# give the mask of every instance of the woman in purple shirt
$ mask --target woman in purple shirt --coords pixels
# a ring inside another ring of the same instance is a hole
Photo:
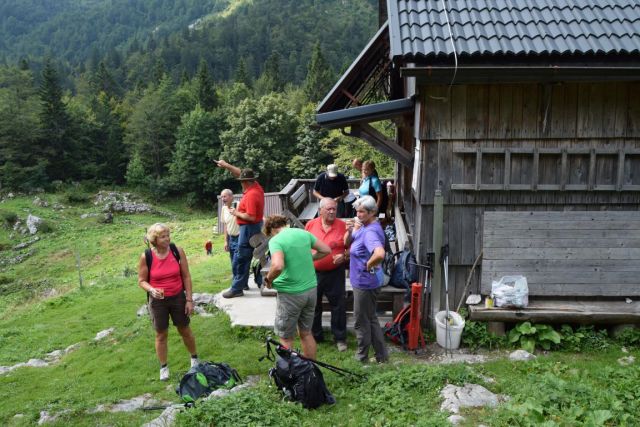
[[[370,196],[363,196],[353,204],[357,215],[356,219],[346,221],[348,226],[345,236],[345,246],[350,248],[350,281],[353,288],[355,327],[358,348],[355,357],[362,362],[368,361],[369,346],[373,346],[376,359],[379,363],[387,362],[388,354],[384,341],[384,336],[376,314],[376,306],[378,297],[383,281],[382,263],[385,255],[384,244],[384,233],[377,219],[377,207],[376,200]]]

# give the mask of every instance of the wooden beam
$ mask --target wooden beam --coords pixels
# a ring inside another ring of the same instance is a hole
[[[410,169],[413,169],[413,155],[408,151],[388,138],[370,125],[365,123],[360,124],[354,124],[351,128],[351,132],[346,135],[350,136],[360,138],[366,141],[375,148]]]

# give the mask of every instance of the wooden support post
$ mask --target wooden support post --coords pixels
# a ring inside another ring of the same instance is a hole
[[[434,258],[433,275],[430,305],[431,303],[430,320],[431,325],[435,330],[435,316],[441,307],[440,303],[443,286],[442,277],[442,268],[440,262],[440,258],[443,241],[443,197],[441,192],[438,188],[435,193],[434,198],[433,233],[433,246]]]

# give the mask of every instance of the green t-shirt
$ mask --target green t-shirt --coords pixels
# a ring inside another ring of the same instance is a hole
[[[312,258],[312,254],[311,250],[317,239],[310,233],[301,229],[293,228],[286,228],[280,232],[269,241],[269,247],[270,253],[281,252],[284,254],[284,268],[282,272],[273,282],[273,287],[279,292],[293,294],[298,294],[304,292],[317,286],[317,280]]]

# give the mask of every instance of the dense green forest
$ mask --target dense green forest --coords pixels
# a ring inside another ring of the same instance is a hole
[[[228,174],[213,165],[212,160],[220,157],[239,165],[257,169],[267,190],[277,190],[292,177],[312,177],[331,160],[347,165],[351,157],[359,154],[377,159],[384,170],[390,163],[370,152],[363,143],[314,126],[314,108],[331,87],[342,69],[355,58],[377,28],[376,2],[369,0],[107,0],[6,0],[0,6],[0,187],[6,189],[28,191],[34,188],[50,188],[72,181],[104,185],[128,185],[148,190],[157,196],[184,194],[193,204],[209,199],[225,185],[231,185]]]

